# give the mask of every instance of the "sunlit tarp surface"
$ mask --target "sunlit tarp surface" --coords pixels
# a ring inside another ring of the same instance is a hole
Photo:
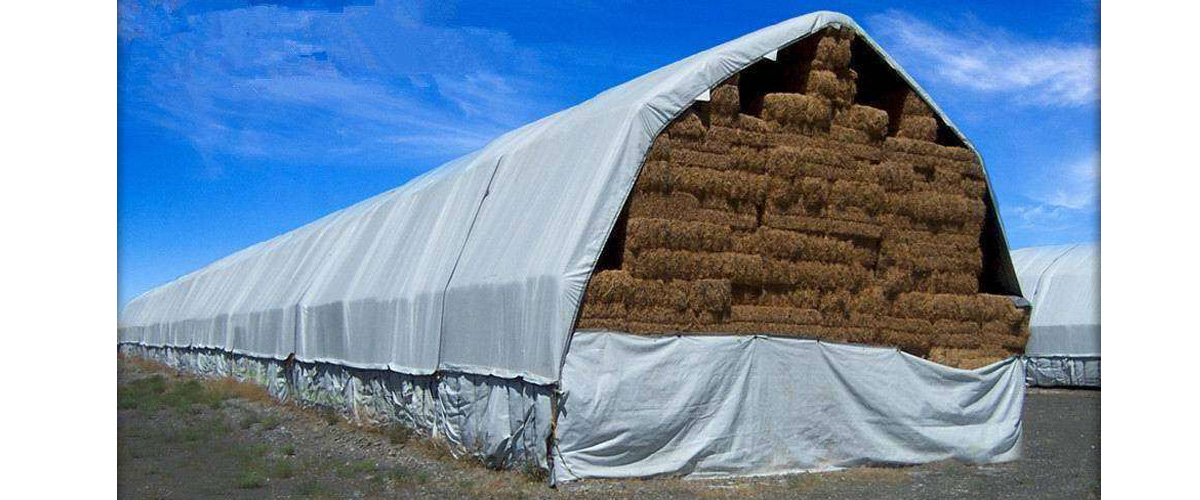
[[[1045,386],[1100,386],[1101,329],[1100,324],[1100,250],[1098,244],[1090,243],[1026,248],[1012,252],[1012,260],[1025,295],[1034,305],[1029,327],[1031,334],[1026,349],[1027,378],[1030,384]]]

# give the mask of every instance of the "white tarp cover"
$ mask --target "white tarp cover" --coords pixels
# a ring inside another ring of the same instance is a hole
[[[1019,458],[1024,384],[1021,364],[1016,357],[972,371],[947,367],[892,349],[757,336],[698,336],[650,337],[604,332],[576,332],[564,367],[554,455],[555,478],[560,481],[586,477],[627,477],[678,474],[701,477],[774,474],[872,464],[913,464],[952,458],[977,463],[998,462]]]
[[[522,379],[539,384],[557,383],[576,313],[593,267],[628,195],[652,141],[667,124],[713,86],[766,55],[831,24],[859,29],[852,19],[838,13],[816,12],[774,25],[690,57],[609,90],[581,104],[501,136],[480,151],[451,162],[404,185],[218,261],[132,300],[120,319],[119,340],[143,345],[216,348],[254,356],[282,359],[294,352],[298,360],[415,374],[449,371]],[[863,36],[929,103],[934,104],[869,37]],[[1011,275],[1006,248],[1000,249],[1001,275]],[[996,245],[1005,246],[1002,232]]]
[[[1032,303],[1033,309],[1030,321],[1030,336],[1024,354],[1033,357],[1060,356],[1069,357],[1099,357],[1101,353],[1100,338],[1100,247],[1093,243],[1024,248],[1012,252],[1012,260],[1026,298]]]
[[[1013,251],[1012,260],[1023,291],[1032,304],[1033,310],[1030,321],[1030,336],[1025,350],[1027,383],[1037,386],[1100,386],[1101,329],[1100,324],[1100,251],[1098,243],[1087,243],[1025,248]]]

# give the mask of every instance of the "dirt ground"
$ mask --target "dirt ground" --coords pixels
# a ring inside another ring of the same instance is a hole
[[[973,466],[947,462],[900,468],[864,468],[837,472],[735,480],[595,480],[570,482],[552,490],[535,471],[493,471],[471,461],[454,459],[433,441],[410,437],[404,429],[359,429],[330,414],[274,402],[258,387],[226,381],[201,381],[144,361],[121,358],[118,375],[118,497],[138,499],[247,498],[721,498],[914,499],[937,498],[1099,498],[1100,478],[1100,391],[1029,390],[1025,407],[1024,458],[999,465]]]

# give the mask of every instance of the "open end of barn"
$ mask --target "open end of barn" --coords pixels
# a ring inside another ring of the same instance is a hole
[[[119,349],[199,373],[259,381],[279,397],[334,407],[357,421],[404,423],[498,467],[529,463],[550,470],[551,482],[591,477],[673,475],[701,477],[775,474],[877,464],[912,464],[953,458],[982,464],[1019,457],[1023,393],[1020,355],[1028,322],[994,202],[980,158],[925,93],[847,16],[818,11],[780,23],[666,66],[508,134],[411,182],[234,255],[138,297],[122,312]]]
[[[987,225],[998,225],[978,157],[891,66],[850,28],[828,27],[779,51],[775,60],[762,59],[715,86],[704,102],[694,102],[655,139],[630,197],[600,257],[583,305],[578,327],[646,334],[764,334],[895,347],[949,366],[975,369],[1021,353],[1028,335],[1026,309],[1018,308],[1008,295],[1017,295],[1000,280],[994,256],[1006,252]]]

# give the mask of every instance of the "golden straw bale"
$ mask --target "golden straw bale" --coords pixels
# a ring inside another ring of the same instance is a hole
[[[673,140],[684,140],[702,142],[706,133],[706,128],[697,114],[689,108],[677,118],[666,128],[666,132],[669,138]]]
[[[763,293],[757,302],[758,305],[770,306],[791,307],[805,309],[816,309],[819,307],[821,294],[819,290],[802,288],[788,288],[783,290],[767,291]]]
[[[723,312],[728,311],[732,303],[731,281],[727,279],[701,279],[691,283],[688,295],[688,302],[691,309],[698,311]]]
[[[632,320],[627,322],[627,332],[642,335],[658,335],[681,334],[693,332],[697,331],[696,325],[689,323],[661,323],[633,321]]]
[[[589,329],[598,330],[629,331],[627,320],[623,318],[600,318],[580,317],[577,328],[581,330]]]
[[[925,277],[918,280],[911,290],[921,292],[945,294],[973,294],[978,292],[979,284],[978,274],[967,274],[935,271]]]
[[[805,288],[823,290],[835,290],[839,289],[856,290],[860,289],[869,278],[869,273],[865,268],[855,265],[832,264],[808,261],[791,261],[767,258],[763,260],[762,279],[763,283],[773,285],[789,285]]]
[[[909,164],[891,161],[886,161],[881,163],[871,166],[871,172],[876,181],[885,189],[889,191],[908,191],[912,190],[914,185],[920,178]]]
[[[819,325],[821,321],[821,313],[815,310],[786,307],[757,306],[752,305],[732,305],[730,321],[735,322],[774,323]]]
[[[933,109],[915,92],[909,92],[906,96],[903,105],[903,116],[934,116]]]
[[[774,122],[783,127],[805,130],[819,129],[823,130],[828,129],[832,115],[832,108],[829,100],[823,97],[789,93],[771,93],[764,96],[764,107],[763,116],[766,120]]]
[[[981,225],[985,214],[985,206],[982,200],[968,198],[961,196],[950,195],[935,193],[888,193],[885,198],[885,203],[890,212],[906,216],[917,222],[938,224],[951,223],[970,225],[977,224]]]
[[[952,160],[971,162],[978,160],[975,153],[966,147],[944,146],[932,142],[898,137],[889,137],[884,140],[884,152],[893,152],[935,156]]]
[[[671,156],[671,145],[669,137],[664,134],[660,134],[652,144],[647,156],[647,161],[669,161]]]
[[[744,120],[740,118],[737,124],[733,126],[727,126],[715,124],[710,127],[706,143],[706,148],[719,152],[724,152],[738,147],[758,149],[770,148],[776,144],[776,137],[772,132],[774,128],[771,123],[752,117],[747,117],[755,120]],[[762,129],[751,129],[750,125],[762,123]]]
[[[584,301],[582,306],[581,317],[588,318],[621,319],[626,318],[626,311],[625,304],[621,303],[590,301]]]
[[[674,150],[672,164],[686,166],[691,166],[722,170],[740,170],[755,173],[765,173],[765,166],[762,159],[762,154],[756,150],[741,146],[731,146],[726,153],[715,153],[682,148]]]
[[[853,105],[845,109],[838,111],[834,116],[833,125],[845,127],[863,132],[871,140],[881,140],[887,135],[889,120],[887,112],[883,110],[863,105]]]
[[[821,210],[827,203],[829,183],[823,179],[811,177],[803,177],[790,181],[773,175],[769,180],[769,197],[771,204],[782,209],[786,213],[804,213],[804,209],[815,211]],[[794,207],[802,210],[791,209]]]
[[[731,229],[726,226],[701,222],[658,219],[636,218],[628,221],[626,246],[635,252],[649,248],[661,248],[713,252],[727,251],[731,248],[733,238]]]
[[[768,205],[763,217],[763,224],[768,227],[805,232],[871,240],[879,239],[883,230],[882,226],[875,224],[825,219],[816,217],[788,215],[780,212]]]
[[[898,137],[929,141],[935,141],[937,137],[938,123],[935,117],[929,116],[904,116],[900,121],[899,127],[897,133]]]
[[[762,282],[763,265],[761,256],[730,253],[701,253],[685,251],[656,249],[644,251],[636,257],[632,273],[635,277],[644,278],[696,280],[697,279],[728,279],[734,284],[745,284],[756,285]]]
[[[654,279],[635,279],[631,285],[630,292],[626,298],[625,303],[630,308],[659,307],[676,310],[688,310],[690,305],[689,294],[692,283],[685,281],[666,281]]]
[[[712,90],[709,105],[710,115],[714,123],[725,125],[731,125],[736,122],[740,111],[740,102],[739,91],[737,87],[733,85],[720,85]]]
[[[627,272],[620,270],[607,270],[594,273],[591,277],[586,290],[584,302],[611,303],[623,303],[631,292],[634,280]]]
[[[840,39],[830,36],[826,36],[819,40],[813,62],[813,67],[823,69],[837,71],[846,69],[849,66],[851,57],[851,47],[850,40],[844,39]]]
[[[851,264],[864,264],[872,259],[871,252],[855,246],[852,242],[822,235],[814,235],[790,231],[760,227],[756,232],[745,234],[735,238],[734,247],[743,253],[755,253],[770,257],[792,260],[807,260],[825,262]]]
[[[853,102],[856,91],[856,85],[854,79],[848,78],[840,78],[836,73],[826,70],[814,70],[809,73],[805,86],[805,94],[812,96],[821,96],[827,98],[835,108],[847,107]]]
[[[692,167],[673,167],[677,182],[675,188],[702,196],[718,196],[733,200],[742,200],[754,202],[760,202],[765,199],[769,179],[765,176],[741,171],[723,171]]]
[[[740,229],[752,229],[758,226],[756,215],[741,214],[701,208],[699,200],[689,193],[675,192],[667,194],[640,192],[636,192],[631,196],[629,214],[630,220],[637,218],[655,218],[688,221],[704,222],[732,227]]]
[[[872,183],[859,182],[843,180],[836,180],[829,190],[828,201],[833,205],[839,207],[855,207],[863,209],[869,215],[873,215],[881,210],[887,198],[882,186]]]

